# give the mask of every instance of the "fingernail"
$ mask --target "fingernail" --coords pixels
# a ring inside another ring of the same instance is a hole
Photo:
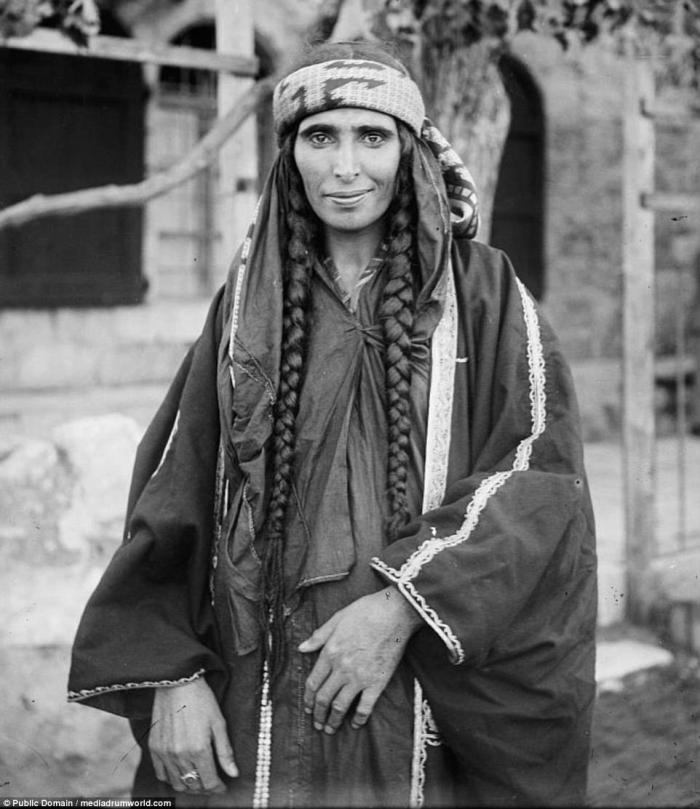
[[[332,727],[328,725],[327,724],[324,728],[324,732],[329,735],[333,735],[335,733],[335,729]]]
[[[323,725],[319,722],[314,722],[314,728],[319,731],[323,730]]]
[[[302,652],[302,653],[307,651],[308,649],[306,640],[298,646],[298,651]]]
[[[306,706],[304,708],[304,713],[308,715],[309,715],[312,713],[312,709],[310,707]]]

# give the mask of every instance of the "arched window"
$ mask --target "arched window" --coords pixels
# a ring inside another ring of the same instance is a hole
[[[511,123],[501,164],[495,197],[491,241],[493,245],[504,250],[513,258],[519,276],[536,299],[541,300],[545,292],[544,243],[544,119],[541,95],[534,81],[524,65],[514,57],[507,55],[502,58],[499,66],[511,103]]]
[[[163,93],[183,96],[188,95],[202,99],[210,98],[215,110],[218,73],[214,71],[192,68],[169,66],[163,66],[160,71],[160,89]],[[200,23],[189,27],[174,38],[172,44],[215,51],[216,45],[216,38],[215,25],[211,23]]]
[[[0,207],[8,206],[37,193],[53,194],[104,185],[136,183],[143,178],[144,88],[141,67],[132,63],[78,56],[0,49]],[[142,211],[132,208],[96,210],[74,215],[46,217],[0,232],[0,306],[25,307],[88,306],[133,303],[141,301],[145,287],[141,268]],[[126,35],[113,18],[102,12],[102,32],[113,36]]]

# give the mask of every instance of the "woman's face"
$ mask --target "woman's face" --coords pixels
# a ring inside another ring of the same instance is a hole
[[[294,157],[311,207],[327,229],[344,233],[359,233],[383,229],[383,218],[393,197],[401,149],[396,122],[392,116],[362,108],[339,108],[318,113],[305,118],[299,125],[294,147]]]

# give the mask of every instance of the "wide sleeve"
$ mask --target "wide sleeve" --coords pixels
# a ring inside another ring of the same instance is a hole
[[[551,609],[576,609],[564,596],[567,579],[575,569],[594,568],[593,522],[584,471],[576,401],[569,370],[552,331],[503,254],[476,243],[455,257],[456,295],[459,324],[458,348],[455,367],[448,467],[443,502],[409,524],[372,564],[387,581],[394,583],[444,644],[452,662],[477,665],[484,660],[501,634],[539,598],[536,591],[552,586]]]
[[[69,681],[69,701],[80,701],[124,716],[135,717],[150,715],[154,687],[183,684],[205,674],[215,689],[223,682],[224,667],[217,651],[218,643],[208,587],[214,520],[215,482],[219,442],[219,419],[216,390],[217,352],[221,330],[221,293],[214,300],[202,334],[186,356],[164,400],[138,447],[129,499],[124,542],[116,552],[85,609],[75,638]]]

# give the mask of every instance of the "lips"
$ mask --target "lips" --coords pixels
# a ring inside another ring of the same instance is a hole
[[[346,190],[330,192],[325,194],[324,196],[337,204],[345,206],[350,206],[358,203],[364,199],[370,192],[370,189],[357,189],[353,190]]]

